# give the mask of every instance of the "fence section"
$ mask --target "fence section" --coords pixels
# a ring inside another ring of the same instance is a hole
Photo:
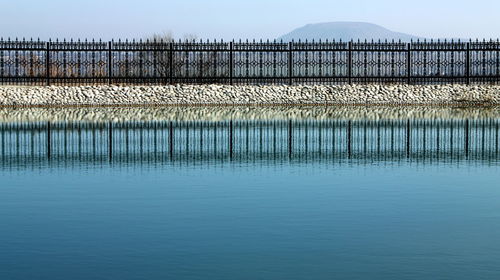
[[[320,42],[255,42],[183,42],[161,41],[53,41],[0,40],[0,84],[48,85],[53,84],[167,84],[190,83],[245,84],[341,84],[364,83],[398,83],[421,84],[448,83],[498,83],[500,79],[500,41],[442,42],[438,41],[396,42]]]

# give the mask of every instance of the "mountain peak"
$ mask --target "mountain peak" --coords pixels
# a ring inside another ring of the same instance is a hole
[[[340,21],[338,22],[326,22],[322,23],[308,24],[278,38],[285,41],[300,40],[341,40],[345,41],[356,40],[395,40],[408,41],[422,38],[413,35],[392,31],[375,24],[364,22],[354,22]]]

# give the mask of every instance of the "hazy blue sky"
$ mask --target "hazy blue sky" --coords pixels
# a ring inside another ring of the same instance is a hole
[[[274,38],[309,23],[336,21],[361,21],[375,23],[393,30],[425,37],[461,37],[500,38],[500,0],[477,0],[473,1],[455,0],[417,0],[413,1],[393,0],[261,0],[244,1],[224,0],[120,0],[116,1],[102,0],[71,1],[65,0],[3,0],[0,12],[0,36],[22,37],[83,38],[142,38],[154,33],[171,30],[177,38],[189,33],[195,34],[202,38]]]

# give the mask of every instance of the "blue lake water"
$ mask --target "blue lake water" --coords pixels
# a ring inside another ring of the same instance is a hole
[[[382,120],[354,119],[296,120],[260,120],[186,121],[171,120],[116,122],[14,122],[0,125],[1,149],[0,160],[0,279],[498,279],[500,275],[500,158],[498,140],[500,119],[410,119]]]

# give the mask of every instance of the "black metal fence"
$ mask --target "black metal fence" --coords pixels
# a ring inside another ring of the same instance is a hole
[[[166,84],[189,83],[245,84],[341,84],[364,83],[402,83],[417,84],[440,83],[498,83],[500,79],[500,41],[420,41],[408,43],[398,42],[338,42],[334,41],[312,42],[247,42],[225,42],[221,41],[205,42],[141,41],[62,41],[6,40],[0,39],[0,84],[40,85],[63,84]]]

